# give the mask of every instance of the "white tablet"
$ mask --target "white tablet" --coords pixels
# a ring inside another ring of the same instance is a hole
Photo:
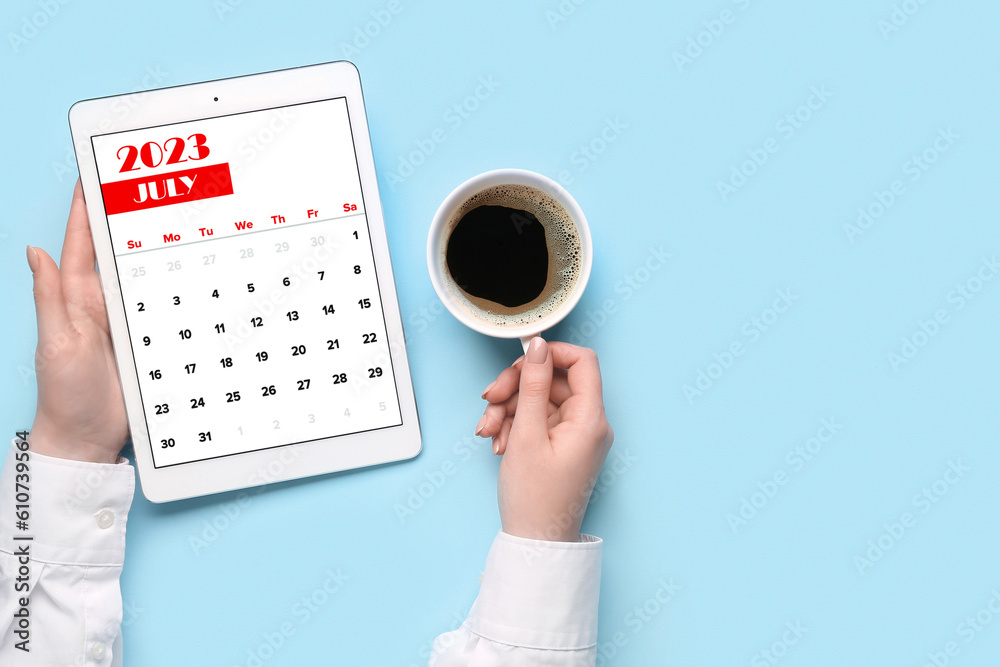
[[[142,490],[150,501],[161,502],[404,459],[420,452],[420,435],[358,72],[350,62],[333,63],[78,102],[69,116],[102,281]]]

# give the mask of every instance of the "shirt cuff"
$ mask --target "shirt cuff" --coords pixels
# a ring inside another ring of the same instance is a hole
[[[0,517],[0,549],[6,550],[14,542],[12,537],[32,537],[31,550],[33,560],[52,563],[100,566],[122,566],[124,561],[126,521],[134,493],[135,475],[133,467],[122,457],[117,464],[81,462],[46,456],[29,450],[27,473],[18,473],[15,455],[20,453],[15,440],[9,449],[0,478],[0,507],[7,508]],[[26,529],[16,529],[18,520],[13,505],[23,504],[17,493],[26,493],[29,515]]]
[[[579,542],[557,542],[533,540],[512,536],[501,531],[495,539],[487,560],[479,595],[470,613],[468,621],[472,632],[492,641],[522,647],[553,650],[566,650],[586,648],[596,645],[602,546],[602,539],[582,534]]]

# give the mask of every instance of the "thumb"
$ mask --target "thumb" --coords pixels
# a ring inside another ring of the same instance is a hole
[[[64,300],[60,272],[55,262],[45,251],[28,245],[27,250],[28,262],[33,274],[33,289],[37,315],[39,348],[58,334],[66,331],[69,326],[69,316]]]
[[[544,432],[547,424],[547,414],[553,371],[553,363],[546,341],[539,337],[535,337],[530,342],[521,370],[517,405],[513,428]]]

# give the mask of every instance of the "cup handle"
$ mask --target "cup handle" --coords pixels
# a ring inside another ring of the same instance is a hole
[[[533,338],[537,336],[537,334],[532,334],[532,335],[521,337],[520,341],[522,345],[523,353],[525,354],[527,353],[530,342]]]

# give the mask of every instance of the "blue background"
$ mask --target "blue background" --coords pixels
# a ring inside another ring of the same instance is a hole
[[[35,401],[33,305],[24,245],[59,250],[75,172],[65,112],[78,99],[347,58],[361,71],[424,439],[423,454],[402,464],[161,506],[136,498],[129,524],[124,594],[126,665],[244,665],[285,622],[295,630],[263,664],[424,665],[431,638],[458,625],[474,598],[484,557],[499,523],[494,492],[498,462],[471,434],[483,408],[479,393],[519,352],[517,342],[487,339],[462,327],[439,305],[426,274],[424,243],[435,208],[454,186],[478,172],[501,167],[529,168],[564,182],[589,217],[596,251],[594,269],[583,302],[551,336],[595,347],[603,364],[608,412],[618,438],[584,528],[606,539],[600,612],[603,665],[925,665],[931,655],[955,665],[992,665],[1000,651],[1000,621],[988,605],[1000,586],[995,512],[1000,499],[997,414],[999,276],[989,266],[1000,246],[996,223],[998,4],[980,1],[699,2],[376,2],[326,3],[204,0],[163,3],[6,0],[1,11],[0,251],[6,320],[2,335],[2,418],[10,431],[30,425]],[[305,618],[299,603],[338,570],[350,579]],[[453,470],[412,515],[397,514],[420,485],[444,469]],[[412,156],[438,127],[447,138],[428,154]],[[498,85],[483,99],[468,101],[483,78]],[[462,103],[474,108],[457,124],[447,110]],[[397,183],[401,162],[421,163]],[[794,449],[812,446],[807,462]]]

